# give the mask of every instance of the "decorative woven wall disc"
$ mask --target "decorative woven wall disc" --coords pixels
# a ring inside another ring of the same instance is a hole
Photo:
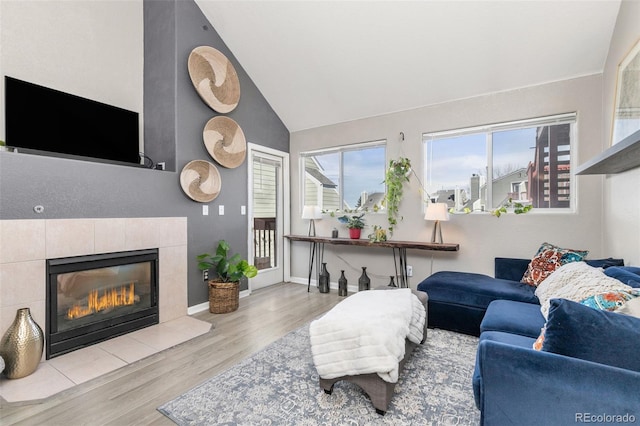
[[[188,58],[188,69],[191,80],[196,90],[206,104],[216,111],[222,113],[230,113],[238,104],[240,96],[240,86],[238,77],[235,69],[227,57],[223,55],[220,51],[208,46],[201,46],[193,49]]]
[[[213,200],[219,195],[221,188],[221,178],[218,170],[214,164],[204,160],[194,160],[185,165],[180,175],[180,184],[185,194],[195,201],[202,202],[209,202]]]
[[[209,120],[205,126],[203,133],[203,139],[205,147],[214,160],[224,167],[231,168],[235,168],[242,164],[246,156],[246,141],[244,133],[236,121],[226,116],[218,116]]]

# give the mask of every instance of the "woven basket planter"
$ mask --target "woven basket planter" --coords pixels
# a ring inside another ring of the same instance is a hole
[[[218,282],[211,280],[209,282],[209,298],[210,312],[216,314],[233,312],[239,308],[239,282]]]

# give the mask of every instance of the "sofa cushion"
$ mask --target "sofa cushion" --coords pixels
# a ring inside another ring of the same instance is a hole
[[[624,266],[624,259],[613,258],[609,257],[610,258],[596,259],[585,259],[584,261],[589,265],[593,267],[605,269],[605,270],[611,267],[619,267]]]
[[[519,335],[494,331],[489,331],[481,333],[480,341],[489,340],[516,346],[527,348],[531,348],[536,339]],[[480,409],[481,405],[481,390],[482,378],[480,372],[479,358],[477,352],[475,368],[472,379],[473,389],[475,401],[477,408]]]
[[[618,267],[614,267],[606,268],[604,272],[607,276],[617,279],[623,283],[636,288],[640,288],[640,267],[622,266]]]
[[[441,271],[435,273],[417,285],[417,290],[426,292],[429,296],[429,301],[476,307],[485,309],[493,300],[502,299],[520,301],[528,303],[539,303],[534,293],[535,289],[525,284],[513,281],[496,279],[482,274],[458,272]]]
[[[532,286],[537,286],[547,278],[552,273],[560,267],[568,263],[582,261],[589,252],[585,250],[578,250],[562,248],[545,242],[540,247],[528,266],[526,271],[521,281]]]
[[[578,302],[585,299],[590,296],[608,291],[623,290],[629,290],[632,288],[615,279],[606,276],[600,269],[591,267],[584,262],[573,262],[560,267],[536,288],[535,293],[540,302],[542,314],[547,317],[549,306],[549,301],[553,298],[563,298]]]
[[[622,315],[617,313],[593,309],[575,302],[564,299],[552,299],[550,304],[549,317],[546,326],[545,337],[542,350],[576,358],[640,372],[640,319],[632,316]]]
[[[516,281],[521,281],[522,278],[526,271],[531,259],[511,258],[496,257],[494,260],[494,275],[496,278]]]
[[[480,328],[481,333],[489,331],[497,331],[510,333],[535,338],[540,334],[540,330],[544,326],[545,320],[541,313],[539,305],[527,303],[503,300],[495,300],[490,304],[482,321]]]
[[[494,263],[494,275],[496,278],[516,281],[521,281],[522,278],[526,271],[531,259],[509,258],[496,257]],[[610,258],[594,259],[586,259],[584,260],[588,265],[599,268],[607,269],[610,267],[620,267],[624,266],[624,259]],[[634,268],[638,270],[636,273],[640,274],[640,268]],[[640,286],[640,281],[637,285]]]

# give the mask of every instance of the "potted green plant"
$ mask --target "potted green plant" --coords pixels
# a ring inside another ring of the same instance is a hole
[[[409,178],[411,171],[411,162],[409,158],[401,157],[397,159],[390,161],[389,166],[386,172],[385,177],[386,193],[384,202],[387,212],[387,217],[389,225],[389,234],[392,234],[394,228],[398,221],[399,205],[403,196],[403,188],[405,183],[409,182]]]
[[[338,221],[346,225],[349,230],[349,234],[351,239],[359,239],[361,234],[361,230],[365,227],[365,223],[363,218],[365,214],[363,212],[362,214],[349,216],[345,215],[340,217],[338,217]]]
[[[237,253],[229,257],[230,247],[228,243],[224,240],[220,240],[217,247],[215,254],[204,253],[197,256],[198,264],[198,268],[203,271],[214,268],[216,273],[217,277],[208,281],[210,313],[225,313],[237,310],[239,305],[239,284],[242,277],[252,278],[256,276],[258,271],[256,267],[250,264]]]

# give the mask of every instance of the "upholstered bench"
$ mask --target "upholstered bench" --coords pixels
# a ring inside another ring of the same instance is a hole
[[[376,373],[368,373],[370,374],[347,375],[329,379],[319,378],[319,384],[326,394],[332,395],[334,383],[344,380],[355,384],[362,388],[369,397],[377,413],[381,415],[385,415],[394,392],[396,383],[388,382],[384,380]],[[407,338],[405,342],[404,358],[399,361],[398,370],[401,373],[405,363],[417,345]],[[425,308],[428,315],[428,296],[425,292],[412,290],[412,293],[416,295]],[[427,337],[427,319],[425,318],[423,333],[423,340],[419,343],[423,344]],[[383,289],[394,289],[391,287],[387,287]]]

